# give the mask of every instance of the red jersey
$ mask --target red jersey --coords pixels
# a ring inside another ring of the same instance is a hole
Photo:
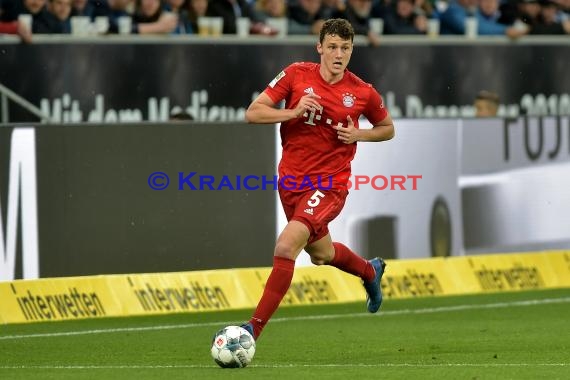
[[[326,83],[320,74],[320,63],[292,63],[274,78],[264,92],[277,104],[285,99],[285,108],[292,109],[296,107],[301,97],[312,92],[322,97],[316,101],[323,107],[315,112],[306,112],[301,117],[282,122],[280,129],[283,151],[279,169],[280,178],[287,176],[294,179],[296,186],[289,181],[288,189],[292,191],[305,191],[311,188],[298,186],[309,177],[312,184],[316,187],[321,181],[322,187],[329,187],[334,177],[334,187],[345,186],[350,175],[351,162],[356,152],[356,144],[346,144],[338,140],[337,132],[332,126],[347,126],[347,116],[350,115],[357,129],[359,125],[358,119],[362,114],[374,125],[387,117],[387,111],[379,94],[373,87],[346,69],[342,80],[333,84]]]

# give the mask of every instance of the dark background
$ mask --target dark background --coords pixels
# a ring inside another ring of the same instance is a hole
[[[276,229],[275,191],[271,190],[230,190],[178,191],[178,172],[214,175],[217,182],[222,175],[259,175],[273,176],[275,168],[275,126],[249,125],[188,124],[184,125],[125,125],[55,126],[43,125],[36,128],[39,243],[41,277],[118,273],[130,273],[195,270],[200,269],[263,266],[271,266]],[[12,128],[0,128],[0,192],[3,222],[6,221],[7,204],[9,145]],[[149,175],[157,170],[168,174],[171,180],[169,188],[160,192],[150,189],[147,182]],[[21,278],[21,268],[19,263],[15,278]],[[196,175],[191,182],[200,187]],[[18,247],[17,258],[22,258]]]
[[[208,104],[237,107],[247,107],[254,92],[263,90],[282,68],[294,61],[319,61],[315,46],[306,44],[191,44],[149,43],[134,44],[91,43],[12,45],[3,45],[0,57],[0,82],[38,106],[41,98],[56,99],[67,93],[74,99],[78,99],[84,114],[94,107],[94,94],[105,95],[105,108],[126,109],[142,109],[146,120],[148,97],[169,97],[174,105],[186,106],[190,104],[190,92],[205,89],[209,92]],[[570,76],[567,71],[570,60],[570,45],[564,43],[544,45],[513,43],[442,44],[411,43],[397,45],[389,44],[376,48],[361,45],[355,48],[349,69],[378,88],[381,93],[395,92],[397,104],[403,109],[406,95],[417,94],[425,105],[457,105],[472,104],[476,93],[482,89],[497,91],[503,104],[519,104],[523,94],[564,94],[570,89]],[[10,101],[10,121],[27,121],[32,116]]]

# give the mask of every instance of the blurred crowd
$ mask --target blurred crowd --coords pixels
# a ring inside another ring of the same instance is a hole
[[[207,35],[205,20],[218,20],[218,33],[245,35],[260,35],[277,36],[318,34],[322,24],[327,18],[338,17],[345,18],[351,22],[357,34],[366,36],[372,46],[380,45],[380,35],[463,35],[471,33],[478,35],[504,35],[514,38],[529,34],[555,35],[570,34],[570,0],[328,0],[0,0],[0,33],[20,35],[23,40],[29,42],[34,34],[67,34],[100,35],[124,33],[129,34],[192,34]]]

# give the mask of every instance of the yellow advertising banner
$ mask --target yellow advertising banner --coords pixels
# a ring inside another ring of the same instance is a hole
[[[541,289],[558,287],[558,273],[552,268],[550,254],[520,254],[516,255],[504,254],[489,256],[474,256],[457,260],[453,258],[449,259],[452,268],[456,269],[463,279],[464,283],[469,285],[473,292],[488,292]]]
[[[564,288],[570,288],[570,251],[564,251],[554,255],[548,255],[548,259],[551,265],[552,269],[555,274],[554,278],[549,280],[554,284],[553,287]]]
[[[168,273],[115,275],[41,279],[0,282],[0,323],[21,323],[115,316],[125,316],[254,308],[261,296],[271,268],[248,268]],[[389,260],[381,285],[385,299],[410,298],[554,288],[570,288],[570,250],[531,253],[486,255],[409,260]],[[365,300],[365,294],[360,279],[330,266],[296,268],[290,289],[281,303],[286,306],[353,302]]]
[[[248,293],[247,288],[241,285],[237,274],[238,270],[226,270],[147,274],[125,275],[108,276],[108,285],[114,292],[117,298],[121,300],[124,315],[137,315],[182,312],[196,312],[237,309],[250,307],[253,301]]]
[[[447,268],[446,258],[434,258],[432,259],[408,260],[395,260],[387,262],[388,266],[382,280],[382,286],[383,294],[387,299],[392,298],[402,298],[428,296],[436,296],[456,294],[458,279]]]
[[[19,323],[43,321],[51,321],[123,315],[123,310],[111,290],[107,285],[105,276],[95,276],[91,277],[76,277],[33,280],[18,280],[10,282],[0,282],[0,320],[4,323]]]
[[[351,302],[365,299],[365,294],[360,281],[357,277],[342,272],[335,268],[328,266],[321,266],[319,267],[302,267],[296,268],[290,287],[282,302],[283,305],[302,305]],[[261,296],[267,279],[271,271],[271,267],[255,269],[239,270],[237,274],[240,278],[240,284],[244,284],[251,296],[254,303],[249,307],[254,307]]]

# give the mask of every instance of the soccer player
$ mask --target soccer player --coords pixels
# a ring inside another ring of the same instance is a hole
[[[312,263],[319,265],[330,265],[362,278],[367,295],[367,307],[369,312],[374,313],[380,308],[382,301],[380,282],[386,264],[380,257],[367,261],[339,242],[333,242],[327,226],[342,210],[348,193],[347,184],[357,143],[366,141],[377,142],[391,139],[394,135],[393,122],[378,92],[347,69],[353,50],[354,31],[350,23],[343,19],[329,19],[322,25],[317,51],[320,56],[320,63],[293,63],[278,74],[248,108],[245,117],[249,123],[282,123],[280,128],[283,150],[282,158],[279,167],[279,194],[288,222],[278,238],[274,250],[273,267],[262,296],[251,319],[242,326],[257,339],[289,288],[293,276],[295,260],[303,249],[310,255]],[[372,129],[359,129],[358,121],[362,114],[374,125]],[[285,99],[285,107],[280,109],[275,106]]]

